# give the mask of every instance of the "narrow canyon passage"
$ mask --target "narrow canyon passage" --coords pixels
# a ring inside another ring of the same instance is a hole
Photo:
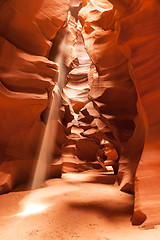
[[[89,169],[99,169],[103,168],[107,173],[107,168],[116,174],[118,170],[118,154],[113,145],[108,140],[107,134],[112,133],[112,132],[100,118],[100,113],[95,107],[91,97],[89,94],[92,81],[96,78],[97,89],[99,88],[98,83],[98,73],[96,72],[96,68],[88,55],[82,33],[82,26],[78,18],[80,7],[77,3],[71,10],[71,15],[69,21],[66,43],[67,47],[71,51],[65,51],[65,64],[73,67],[68,73],[65,86],[63,90],[65,97],[67,96],[71,114],[73,119],[69,119],[65,126],[67,134],[67,139],[62,148],[62,154],[61,159],[63,163],[62,171],[67,172],[71,171],[78,172]]]
[[[159,20],[160,4],[157,0],[57,0],[1,0],[0,5],[0,195],[0,240],[52,240],[131,240],[135,239],[146,240],[160,240],[160,186],[159,175],[160,163],[159,159],[160,145],[160,86],[159,82],[160,74]],[[50,123],[54,132],[49,129],[44,151],[40,154],[42,136],[46,129],[49,112],[53,112]],[[30,188],[34,173],[38,154],[46,159],[44,166],[40,165],[34,186]],[[52,111],[50,111],[53,101],[56,100]]]

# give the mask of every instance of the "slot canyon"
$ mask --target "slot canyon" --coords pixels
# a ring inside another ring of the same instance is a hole
[[[160,0],[154,0],[12,0],[0,0],[0,162],[0,240],[132,240],[136,238],[142,240],[160,240],[160,111]]]

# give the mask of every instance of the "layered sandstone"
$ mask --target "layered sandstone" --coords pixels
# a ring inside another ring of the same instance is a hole
[[[100,120],[100,115],[93,104],[92,100],[90,98],[90,86],[91,76],[90,71],[91,61],[88,55],[84,46],[84,41],[81,34],[82,29],[81,25],[78,20],[78,12],[80,9],[81,5],[80,1],[76,1],[70,8],[71,11],[71,15],[69,20],[67,37],[66,41],[67,45],[66,57],[65,58],[65,63],[68,68],[67,82],[63,90],[65,95],[68,99],[69,108],[72,115],[74,119],[66,123],[66,130],[68,139],[64,145],[62,152],[63,168],[63,172],[70,171],[80,171],[88,169],[97,168],[103,168],[104,171],[107,171],[105,164],[109,166],[109,163],[115,167],[115,172],[117,172],[117,164],[114,163],[117,159],[117,153],[111,143],[110,147],[110,151],[108,151],[108,145],[103,143],[106,138],[105,131],[108,130],[105,123]],[[104,162],[107,158],[107,160],[104,164]]]
[[[56,1],[48,0],[30,1],[26,0],[22,1],[18,0],[14,1],[10,0],[8,1],[1,1],[0,6],[0,78],[1,82],[0,87],[1,109],[0,119],[1,127],[0,147],[1,151],[0,166],[0,193],[9,191],[17,184],[30,179],[29,177],[32,173],[32,169],[36,163],[34,161],[37,156],[45,125],[43,121],[45,117],[44,111],[47,107],[49,102],[49,96],[52,97],[52,91],[54,86],[54,82],[57,81],[58,73],[58,65],[52,61],[47,59],[52,45],[52,41],[56,35],[58,30],[63,27],[67,19],[69,5],[67,1]]]
[[[132,219],[133,224],[141,224],[146,220],[144,226],[149,227],[159,223],[159,217],[157,213],[159,209],[159,186],[158,182],[159,172],[159,127],[159,114],[158,109],[160,101],[159,86],[159,62],[158,62],[160,50],[158,42],[159,40],[159,3],[153,0],[145,1],[124,1],[122,2],[114,0],[108,1],[99,1],[89,0],[83,2],[83,7],[80,13],[80,18],[83,25],[83,34],[87,50],[95,66],[98,73],[96,78],[91,77],[91,90],[90,94],[98,110],[108,126],[112,129],[112,133],[116,139],[120,158],[119,177],[122,178],[121,189],[125,191],[132,191],[136,169],[140,159],[140,163],[136,174],[135,187],[135,202],[134,215]],[[148,185],[152,185],[152,189],[149,189]],[[144,149],[141,157],[143,146],[144,144]],[[136,90],[138,94],[138,100],[137,98]]]
[[[119,154],[119,180],[121,183],[121,190],[128,192],[133,192],[133,188],[135,173],[139,160],[143,145],[143,132],[140,134],[141,121],[137,114],[137,109],[136,105],[137,101],[137,94],[128,69],[128,61],[118,47],[117,40],[119,32],[116,28],[116,24],[117,12],[109,1],[84,1],[84,5],[79,15],[83,28],[82,32],[83,34],[86,48],[93,63],[90,70],[90,76],[89,81],[91,90],[89,94],[95,108],[99,113],[99,119],[109,128],[104,131],[104,139],[110,140],[116,148]]]
[[[66,84],[63,90],[68,103],[70,114],[74,117],[65,123],[67,135],[67,140],[64,145],[62,149],[63,172],[74,171],[78,172],[96,167],[97,168],[101,168],[101,165],[97,161],[96,154],[99,147],[95,140],[89,137],[84,135],[85,130],[91,128],[90,123],[85,121],[85,116],[82,112],[84,107],[89,102],[88,95],[89,90],[88,79],[88,74],[90,66],[90,59],[85,49],[81,33],[81,26],[77,18],[78,16],[78,9],[80,9],[80,2],[77,2],[77,4],[74,3],[71,8],[71,14],[68,26],[68,33],[66,41],[68,53],[66,51],[65,63],[68,68],[68,73],[66,79]],[[95,119],[91,116],[91,122]]]
[[[160,224],[160,219],[158,213],[160,207],[159,196],[159,169],[160,163],[159,159],[160,139],[160,116],[159,112],[160,96],[159,78],[160,74],[159,67],[159,58],[160,54],[159,39],[159,33],[160,29],[159,24],[159,14],[160,6],[158,1],[149,0],[151,1],[128,1],[128,7],[129,11],[127,10],[125,5],[121,6],[121,18],[119,22],[120,27],[119,44],[121,50],[128,59],[130,64],[136,88],[137,89],[142,106],[140,106],[141,114],[144,120],[146,131],[145,143],[139,166],[136,174],[135,187],[135,204],[134,215],[132,221],[134,225],[142,222],[146,219],[144,226],[151,227],[155,224]]]
[[[0,163],[0,194],[9,191],[17,184],[29,179],[36,159],[47,120],[48,114],[53,96],[52,92],[58,77],[58,72],[59,52],[63,50],[63,83],[57,87],[62,99],[59,116],[57,120],[57,132],[55,141],[55,148],[50,160],[49,176],[60,176],[63,161],[63,171],[81,171],[94,168],[102,168],[107,171],[106,166],[112,165],[115,173],[117,172],[121,190],[130,193],[135,192],[134,214],[132,220],[132,224],[142,224],[145,220],[144,227],[151,227],[160,223],[158,212],[160,207],[159,202],[159,181],[160,118],[159,109],[160,99],[159,76],[159,57],[160,53],[159,40],[159,14],[160,6],[157,0],[127,0],[123,1],[113,0],[83,0],[83,7],[80,0],[72,0],[69,7],[69,1],[47,0],[14,0],[4,1],[0,2],[0,97],[1,101],[0,122],[1,126],[0,147],[1,152]],[[62,41],[66,38],[65,49],[60,49]],[[67,29],[63,30],[68,20],[69,21]],[[80,21],[82,25],[82,30],[78,19],[78,11]],[[61,90],[64,85],[63,94]],[[57,164],[52,163],[53,159]]]

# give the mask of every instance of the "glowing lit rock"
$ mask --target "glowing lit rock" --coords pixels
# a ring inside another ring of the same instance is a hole
[[[116,19],[118,18],[118,14],[112,4],[108,1],[83,1],[83,7],[79,14],[80,20],[83,26],[82,31],[86,48],[90,57],[93,62],[90,69],[89,78],[90,90],[89,95],[92,100],[94,108],[99,112],[99,118],[107,128],[101,128],[98,125],[99,131],[99,136],[100,140],[107,139],[114,145],[120,158],[119,161],[119,180],[121,184],[121,190],[128,192],[133,193],[134,177],[139,160],[143,145],[144,135],[143,131],[141,131],[141,120],[137,115],[137,93],[131,78],[128,66],[128,61],[120,50],[117,41],[118,35],[119,33],[116,27]],[[130,150],[134,148],[134,152]]]

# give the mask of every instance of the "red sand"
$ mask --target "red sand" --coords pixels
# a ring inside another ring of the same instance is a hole
[[[20,191],[20,188],[15,191],[0,196],[0,239],[3,240],[59,240],[139,240],[156,240],[160,239],[160,227],[150,230],[144,230],[138,227],[132,226],[130,220],[133,210],[133,196],[120,192],[117,184],[113,185],[109,185],[90,181],[92,174],[90,173],[85,173],[81,174],[65,174],[62,179],[47,180],[46,187],[32,191],[32,199],[36,198],[35,202],[40,202],[49,207],[44,211],[34,215],[22,216],[14,216],[21,211],[21,206],[20,202],[29,195],[31,191]]]

